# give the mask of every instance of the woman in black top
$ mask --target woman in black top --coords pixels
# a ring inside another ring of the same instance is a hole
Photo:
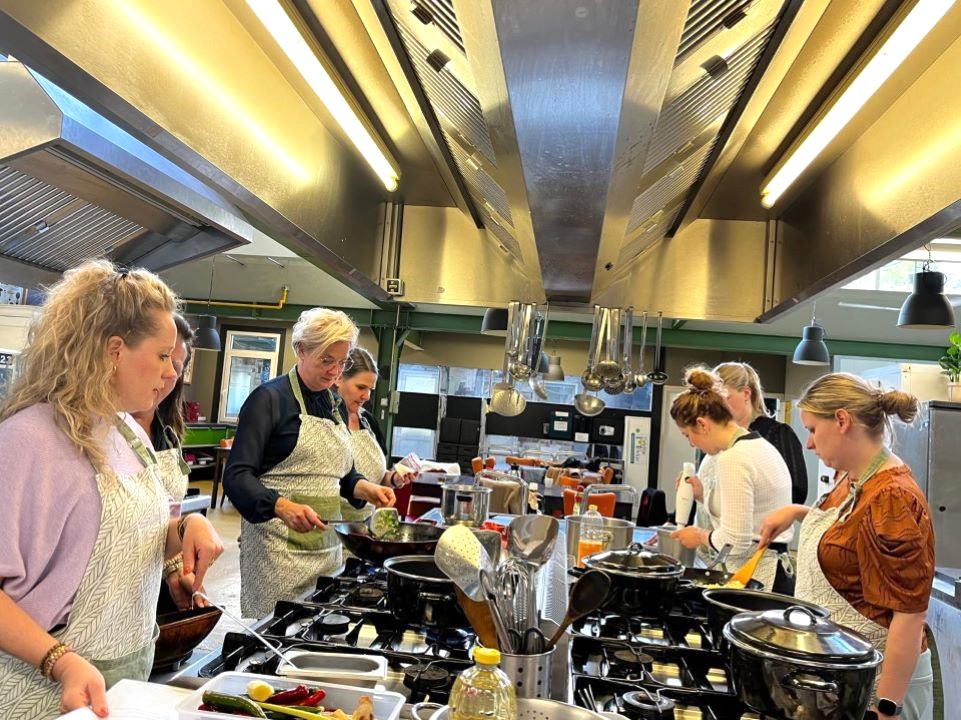
[[[354,468],[346,408],[330,388],[350,365],[349,353],[357,339],[358,329],[344,312],[316,308],[303,312],[293,330],[292,344],[299,362],[288,374],[258,386],[241,408],[236,434],[224,475],[224,490],[243,516],[241,535],[241,607],[244,617],[260,617],[273,610],[277,600],[291,600],[315,586],[317,575],[332,574],[342,565],[341,543],[325,524],[341,518],[340,497],[359,509],[368,501],[377,507],[394,505],[393,489],[369,481]]]
[[[721,379],[728,393],[727,402],[737,424],[760,435],[774,446],[785,460],[792,477],[792,504],[804,504],[808,493],[808,477],[801,443],[792,428],[770,416],[765,406],[763,393],[758,375],[750,364],[738,362],[726,362],[715,367],[714,371]]]

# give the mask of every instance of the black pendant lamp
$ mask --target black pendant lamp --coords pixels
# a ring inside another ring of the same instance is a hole
[[[810,365],[814,366],[830,364],[830,353],[824,341],[825,334],[823,328],[816,323],[816,302],[812,310],[811,324],[803,328],[802,339],[796,347],[793,357],[793,363],[801,365]]]
[[[505,308],[488,308],[485,312],[482,323],[481,329],[481,333],[485,335],[496,336],[506,336],[508,323],[508,310]]]
[[[901,308],[897,325],[902,328],[926,329],[937,328],[952,328],[956,325],[953,309],[948,298],[944,295],[945,275],[940,272],[928,270],[930,259],[925,264],[921,272],[914,274],[914,290],[907,298]]]
[[[210,284],[208,295],[208,304],[207,308],[208,314],[198,315],[198,322],[194,340],[193,348],[196,350],[220,351],[222,346],[216,323],[216,317],[209,314],[214,276],[215,264],[215,259],[212,259],[211,267]]]

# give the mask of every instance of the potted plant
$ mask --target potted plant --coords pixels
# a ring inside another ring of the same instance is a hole
[[[943,373],[948,379],[948,400],[955,402],[961,402],[961,333],[952,333],[949,337],[949,345],[944,354],[939,361]]]

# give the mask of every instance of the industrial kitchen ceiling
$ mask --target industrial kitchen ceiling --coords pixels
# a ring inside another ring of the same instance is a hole
[[[543,0],[521,3],[502,0],[481,3],[465,0],[376,0],[386,32],[395,34],[441,127],[445,141],[484,224],[508,252],[523,260],[526,247],[535,251],[546,296],[553,301],[587,302],[608,284],[607,272],[627,264],[671,232],[708,165],[734,110],[755,74],[760,73],[779,23],[789,23],[795,3],[778,0],[696,0],[692,2]]]

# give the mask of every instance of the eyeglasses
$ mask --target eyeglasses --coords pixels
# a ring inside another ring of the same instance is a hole
[[[352,361],[349,357],[339,361],[334,358],[327,356],[325,356],[320,359],[320,363],[323,368],[326,369],[330,368],[336,364],[340,367],[341,372],[346,372],[352,368]]]

